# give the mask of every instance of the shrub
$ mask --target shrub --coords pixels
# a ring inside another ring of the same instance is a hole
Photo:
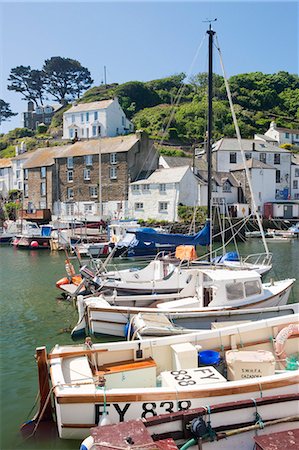
[[[37,127],[37,133],[40,134],[46,133],[46,132],[48,128],[45,124],[39,124]]]

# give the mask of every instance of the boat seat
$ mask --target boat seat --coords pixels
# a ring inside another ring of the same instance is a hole
[[[93,382],[93,376],[91,368],[87,356],[80,356],[82,357],[67,358],[63,359],[63,365],[62,370],[63,368],[64,378],[66,383],[71,383],[79,381]]]
[[[148,368],[152,367],[156,367],[156,365],[155,361],[151,358],[146,358],[148,359],[140,360],[131,360],[119,362],[115,363],[105,364],[99,367],[98,366],[98,371],[96,373],[99,375],[104,375],[108,373],[114,373],[128,371]]]

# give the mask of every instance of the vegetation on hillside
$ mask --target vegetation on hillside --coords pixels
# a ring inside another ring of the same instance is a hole
[[[184,73],[146,82],[132,81],[120,85],[114,84],[96,86],[86,90],[91,81],[88,70],[82,67],[77,61],[56,57],[46,61],[43,70],[47,73],[48,81],[47,92],[64,102],[86,91],[78,101],[81,103],[97,101],[117,97],[125,113],[133,122],[136,129],[143,129],[155,140],[176,145],[186,145],[199,144],[205,140],[207,124],[207,73],[200,73],[186,81]],[[257,72],[236,75],[228,79],[241,132],[242,138],[252,138],[255,133],[264,133],[268,128],[271,120],[275,120],[278,126],[293,129],[299,129],[299,76],[282,71],[274,74],[265,74]],[[213,134],[215,140],[224,137],[235,137],[235,132],[227,99],[223,76],[214,75],[213,114]],[[56,139],[61,137],[63,113],[71,105],[66,105],[64,109],[57,112],[54,116],[46,134],[40,135],[36,133],[32,136],[24,136],[28,141],[27,149],[32,149],[46,141],[47,145],[62,144]],[[21,93],[22,84],[31,74],[33,78],[29,91],[22,91],[25,99],[27,94],[38,97],[38,74],[30,68],[21,68],[11,70],[11,89]],[[19,136],[13,138],[10,133],[0,138],[1,157],[11,155],[14,145],[24,139]],[[63,69],[59,83],[49,85],[50,73],[55,74],[59,67]],[[59,85],[64,75],[66,84],[70,77],[74,75],[74,81],[68,91],[61,90]],[[18,83],[12,76],[24,76]]]

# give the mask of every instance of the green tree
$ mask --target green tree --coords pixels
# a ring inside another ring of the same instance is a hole
[[[17,115],[17,113],[14,113],[11,111],[9,103],[5,102],[4,100],[0,99],[0,126],[2,122],[10,120],[11,117]]]
[[[124,110],[130,119],[132,115],[130,108],[133,102],[135,104],[135,111],[137,112],[142,109],[154,106],[160,103],[160,99],[158,95],[155,91],[151,89],[144,83],[136,81],[133,81],[122,84],[115,89],[115,94],[119,99],[121,105]]]
[[[36,106],[43,103],[44,95],[45,91],[44,87],[45,79],[45,75],[43,71],[33,69],[29,66],[17,66],[11,70],[8,80],[11,83],[7,86],[8,90],[14,91],[22,94],[24,100],[32,100]]]
[[[81,93],[90,87],[93,82],[91,78],[89,70],[81,65],[78,61],[69,58],[57,57],[52,57],[45,61],[43,68],[45,75],[45,90],[55,98],[60,104],[66,104],[70,100],[80,96]]]

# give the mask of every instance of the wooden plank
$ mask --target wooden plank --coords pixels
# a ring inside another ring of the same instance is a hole
[[[216,396],[240,394],[245,393],[250,393],[256,391],[264,392],[268,389],[281,388],[281,387],[290,386],[299,382],[299,375],[295,375],[290,378],[263,382],[258,377],[255,383],[248,385],[244,385],[230,386],[230,383],[227,383],[226,387],[216,387],[216,384],[213,385],[213,389],[208,389],[190,390],[186,389],[179,391],[163,391],[160,387],[159,392],[148,392],[148,389],[138,394],[128,392],[127,394],[114,394],[113,389],[110,391],[106,391],[106,401],[115,402],[146,402],[178,399],[179,400],[203,398],[208,398]],[[88,403],[92,404],[103,401],[104,397],[102,393],[98,392],[92,395],[84,394],[70,395],[64,396],[59,393],[56,396],[58,404],[75,404]]]
[[[146,358],[148,359],[140,360],[131,360],[114,363],[109,364],[105,364],[102,366],[98,367],[98,372],[97,370],[96,374],[102,375],[106,373],[115,373],[140,369],[152,367],[156,367],[156,365],[155,361],[151,358]]]
[[[66,352],[52,353],[48,354],[48,359],[50,360],[60,358],[66,358],[77,357],[86,355],[87,356],[91,356],[98,353],[103,353],[108,351],[108,349],[85,349],[83,350],[79,350]]]

